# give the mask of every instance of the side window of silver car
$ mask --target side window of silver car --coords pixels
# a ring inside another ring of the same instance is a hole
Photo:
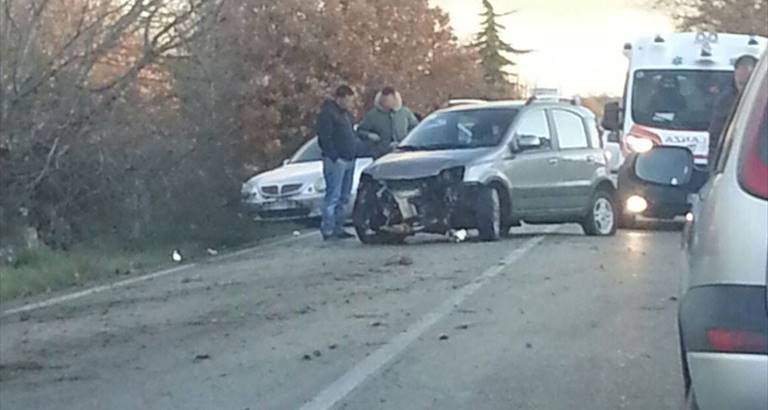
[[[547,118],[545,111],[541,110],[526,113],[522,119],[516,131],[516,137],[520,140],[528,140],[532,138],[538,138],[540,144],[539,149],[552,149],[552,140]]]

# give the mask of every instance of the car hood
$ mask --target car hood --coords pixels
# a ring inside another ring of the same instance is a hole
[[[379,159],[366,169],[364,173],[378,180],[395,179],[410,179],[436,176],[443,170],[460,166],[465,166],[493,152],[495,148],[477,148],[475,149],[463,149],[432,151],[412,151],[391,153]]]
[[[288,164],[266,172],[257,175],[248,180],[245,184],[252,185],[258,184],[262,185],[269,184],[294,183],[312,183],[318,178],[322,176],[322,161],[307,162]]]

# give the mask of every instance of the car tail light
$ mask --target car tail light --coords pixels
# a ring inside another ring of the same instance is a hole
[[[768,199],[768,80],[764,76],[756,95],[755,102],[750,110],[740,157],[739,180],[743,189],[753,195],[763,199]]]
[[[752,331],[748,331],[720,328],[707,329],[706,336],[707,340],[712,349],[719,352],[738,353],[764,352],[768,343],[768,338],[766,334]]]
[[[766,303],[766,286],[744,285],[711,285],[691,288],[680,302],[679,321],[683,344],[687,352],[735,353],[744,354],[768,354],[768,307]]]

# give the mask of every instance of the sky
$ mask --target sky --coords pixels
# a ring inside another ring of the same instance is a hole
[[[558,87],[563,95],[621,95],[628,62],[621,52],[623,44],[638,36],[675,31],[672,20],[662,12],[649,6],[646,0],[491,0],[497,12],[518,11],[500,20],[506,28],[501,37],[517,49],[534,49],[533,53],[511,57],[518,65],[510,70],[519,73],[523,81],[537,87]],[[481,25],[482,0],[431,0],[432,4],[440,7],[449,13],[452,26],[460,40],[468,42]]]

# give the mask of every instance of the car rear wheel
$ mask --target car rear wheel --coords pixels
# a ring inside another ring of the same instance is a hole
[[[582,223],[582,228],[587,235],[594,236],[610,236],[615,235],[618,223],[616,209],[613,196],[607,191],[601,190],[596,192],[593,197],[588,215]]]
[[[479,231],[479,236],[482,241],[496,241],[500,239],[502,232],[502,219],[500,198],[497,190],[491,187],[482,187],[478,193],[476,214],[477,220],[477,227]]]

